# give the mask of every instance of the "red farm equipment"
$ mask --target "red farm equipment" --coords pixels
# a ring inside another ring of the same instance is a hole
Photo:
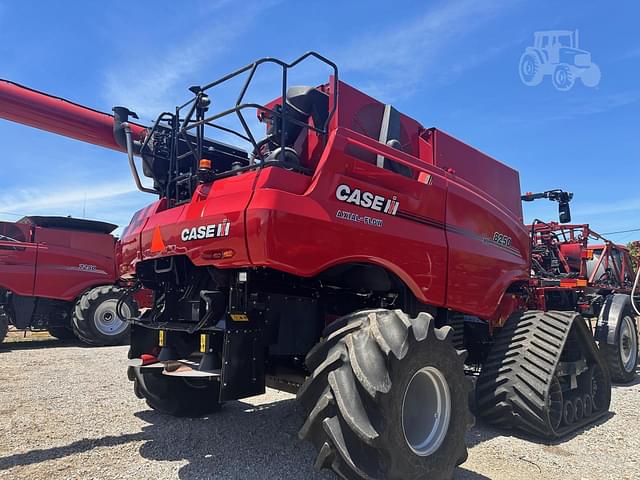
[[[117,226],[109,223],[65,217],[28,216],[16,222],[0,222],[0,341],[5,337],[9,324],[24,330],[47,330],[52,336],[62,339],[78,338],[89,345],[116,345],[128,340],[129,325],[116,314],[117,302],[125,291],[117,282],[116,239],[110,234]],[[121,309],[129,315],[137,311],[134,299],[126,299]]]
[[[290,64],[271,58],[261,59],[204,86],[191,87],[192,99],[145,128],[129,122],[130,110],[116,106],[114,117],[8,83],[0,84],[0,117],[126,152],[137,185],[158,199],[135,214],[123,233],[120,274],[138,286],[154,290],[153,306],[132,318],[129,377],[136,393],[154,409],[176,416],[201,416],[218,410],[223,402],[264,393],[266,385],[295,393],[306,414],[299,436],[312,442],[318,452],[316,468],[329,468],[342,478],[447,478],[467,456],[464,435],[472,421],[468,397],[476,375],[475,412],[489,422],[556,439],[605,415],[609,407],[611,387],[608,365],[581,313],[537,302],[541,280],[532,271],[531,231],[523,222],[519,176],[514,170],[437,129],[422,127],[418,122],[340,81],[336,65],[316,53],[308,53]],[[244,100],[257,70],[266,63],[282,69],[281,96],[265,105]],[[288,87],[289,71],[312,57],[332,71],[326,83],[316,87]],[[245,76],[237,102],[217,112],[217,88]],[[243,113],[253,109],[267,130],[258,141]],[[134,157],[141,157],[143,174],[153,180],[152,188],[142,185]],[[221,134],[237,138],[243,148],[213,140]],[[228,118],[237,118],[239,128],[229,127]]]
[[[638,331],[631,292],[637,275],[635,262],[625,246],[613,243],[592,230],[587,224],[561,224],[553,222],[548,223],[536,220],[530,227],[532,240],[531,258],[535,296],[532,300],[532,308],[578,311],[585,318],[590,320],[594,335],[607,362],[613,380],[626,383],[635,379],[638,351]]]

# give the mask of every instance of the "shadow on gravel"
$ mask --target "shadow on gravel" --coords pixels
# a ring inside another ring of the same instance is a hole
[[[316,451],[308,444],[297,439],[297,432],[304,419],[294,400],[284,400],[255,407],[243,402],[234,402],[225,406],[221,413],[202,419],[176,419],[151,411],[143,411],[135,414],[150,425],[142,428],[148,441],[139,449],[142,457],[156,461],[188,461],[187,465],[180,468],[179,479],[192,480],[204,478],[227,479],[247,478],[256,479],[337,479],[328,471],[316,472],[313,468]],[[457,468],[455,479],[484,480],[489,478],[463,468]]]
[[[315,454],[311,446],[298,440],[297,433],[302,418],[293,399],[255,406],[241,401],[226,403],[222,411],[209,417],[194,419],[178,419],[149,410],[136,413],[139,418],[148,423],[142,430],[146,442],[140,448],[141,457],[156,461],[176,461],[187,460],[187,464],[179,469],[179,478],[189,480],[200,478],[231,479],[241,478],[272,479],[323,479],[336,478],[326,473],[317,473],[313,469]]]
[[[127,434],[119,436],[108,436],[96,439],[85,439],[63,446],[44,449],[35,449],[26,453],[10,455],[5,457],[0,458],[0,471],[9,469],[18,466],[23,466],[35,464],[76,454],[89,451],[96,448],[103,447],[109,447],[128,443],[145,439],[144,435],[142,432],[133,434]]]
[[[302,422],[302,415],[294,400],[282,400],[271,403],[255,406],[241,401],[231,402],[225,405],[220,413],[207,417],[195,419],[174,418],[149,410],[138,411],[135,415],[147,424],[139,432],[93,439],[84,439],[65,446],[33,450],[0,458],[0,471],[19,466],[25,466],[89,451],[96,448],[143,442],[140,448],[140,455],[145,459],[157,461],[187,461],[186,465],[180,467],[178,474],[180,479],[189,480],[208,478],[219,480],[243,478],[260,479],[336,479],[327,470],[319,473],[312,469],[316,454],[311,446],[297,439],[297,432]],[[610,412],[594,423],[555,441],[547,441],[515,431],[496,429],[480,421],[467,433],[466,441],[469,449],[498,436],[510,436],[534,443],[552,446],[559,445],[608,421],[614,414]],[[489,478],[464,468],[456,469],[455,478],[459,480],[485,480]],[[53,346],[78,346],[80,343],[53,341],[29,342],[19,347],[26,349],[41,347],[32,343],[47,343]],[[639,378],[630,384],[613,386],[615,388],[627,388],[640,385]],[[0,351],[15,347],[13,343],[0,345]]]
[[[35,464],[87,452],[97,448],[143,442],[139,454],[146,459],[156,461],[187,461],[178,472],[179,479],[190,480],[206,478],[219,480],[245,478],[258,479],[336,479],[329,471],[316,472],[312,469],[316,454],[311,446],[297,439],[297,431],[302,422],[302,417],[294,400],[283,400],[257,406],[238,401],[227,404],[219,414],[197,419],[183,419],[166,416],[151,410],[140,411],[134,415],[148,424],[139,432],[93,439],[84,439],[64,446],[33,450],[0,458],[0,471],[15,467]],[[457,468],[455,479],[474,480],[488,480],[484,476],[463,468]]]
[[[41,349],[48,348],[56,348],[77,347],[89,349],[98,348],[108,348],[111,346],[95,346],[89,345],[77,339],[71,340],[62,340],[51,338],[53,339],[33,340],[29,339],[17,341],[13,341],[0,343],[0,354],[4,352]],[[116,346],[129,345],[127,344],[122,344]]]
[[[10,351],[29,350],[45,348],[76,347],[89,347],[78,340],[61,340],[51,338],[53,339],[32,340],[34,339],[14,340],[7,342],[0,343],[0,353]]]
[[[590,430],[599,426],[605,423],[615,416],[614,412],[609,411],[592,423],[585,426],[554,440],[546,440],[517,430],[497,429],[490,425],[480,420],[476,419],[476,426],[471,429],[467,434],[466,439],[468,448],[471,448],[481,443],[492,439],[496,437],[512,437],[532,443],[543,445],[553,446],[560,445],[576,437],[586,433]]]

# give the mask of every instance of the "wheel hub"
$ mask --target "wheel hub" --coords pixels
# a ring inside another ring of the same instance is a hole
[[[638,340],[636,334],[635,335],[634,321],[630,316],[624,316],[620,330],[620,356],[622,364],[627,372],[633,371],[636,367],[638,348]]]
[[[432,454],[441,446],[447,434],[451,413],[451,396],[449,387],[445,377],[440,370],[431,366],[423,368],[415,373],[409,382],[405,391],[402,408],[402,423],[405,440],[410,449],[418,456],[428,456]]]
[[[102,334],[112,336],[122,333],[127,327],[127,323],[118,316],[116,312],[117,300],[115,299],[104,300],[95,310],[94,315],[94,323],[97,330]],[[121,308],[123,314],[130,317],[130,310],[127,304],[124,303]]]

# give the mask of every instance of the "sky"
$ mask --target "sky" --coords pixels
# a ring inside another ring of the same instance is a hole
[[[440,128],[519,171],[522,191],[541,191],[559,187],[574,193],[572,210],[574,223],[589,223],[599,233],[640,229],[640,82],[640,35],[637,27],[640,3],[631,0],[614,2],[432,1],[365,2],[249,0],[98,2],[24,2],[0,0],[0,77],[108,112],[115,105],[125,105],[139,114],[144,124],[189,98],[188,86],[206,83],[265,55],[290,60],[311,49],[337,62],[342,79],[430,127]],[[26,214],[78,216],[126,225],[134,212],[152,201],[153,196],[136,191],[125,155],[1,120],[0,220],[15,220]],[[589,52],[601,75],[596,86],[586,86],[578,76],[571,90],[558,90],[547,75],[538,86],[526,86],[519,74],[519,62],[527,47],[532,46],[535,31],[579,30],[579,47]],[[557,220],[557,204],[544,200],[525,205],[525,219]],[[274,71],[265,70],[251,93],[262,100],[276,97],[279,84]],[[301,82],[322,83],[327,78],[321,67],[303,67],[297,77]],[[622,243],[640,238],[640,231],[609,235]],[[214,104],[231,98],[234,86],[213,100]]]

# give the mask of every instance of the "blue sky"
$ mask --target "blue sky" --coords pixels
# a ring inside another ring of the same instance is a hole
[[[187,86],[204,83],[262,56],[274,56],[289,60],[308,50],[316,50],[339,63],[342,78],[420,121],[424,126],[442,129],[519,170],[523,191],[537,191],[560,187],[576,193],[572,204],[575,222],[588,222],[601,232],[640,228],[640,124],[640,38],[637,27],[640,5],[632,0],[605,4],[597,2],[450,1],[338,2],[264,1],[116,2],[38,2],[0,2],[0,76],[105,111],[120,103],[137,111],[145,121],[188,97]],[[11,220],[22,214],[52,214],[84,216],[126,225],[132,213],[152,200],[150,195],[136,192],[124,155],[0,120],[2,146],[0,186],[0,219]],[[603,76],[594,89],[578,83],[569,91],[556,91],[548,77],[537,87],[524,86],[518,74],[518,61],[537,30],[580,29],[580,47],[590,51]],[[527,218],[557,219],[556,205],[546,201],[524,205]],[[257,84],[256,97],[276,97],[277,86],[269,72]],[[624,242],[640,237],[638,232],[611,237]],[[301,81],[314,76],[314,68],[301,71]]]

